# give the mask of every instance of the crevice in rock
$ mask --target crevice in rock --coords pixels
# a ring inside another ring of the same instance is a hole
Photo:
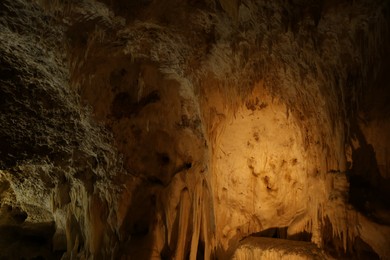
[[[113,101],[111,111],[113,116],[117,119],[125,117],[131,118],[129,117],[135,116],[146,106],[158,102],[160,99],[160,95],[158,91],[153,91],[147,95],[143,97],[137,102],[133,102],[129,94],[125,92],[119,93],[116,95]]]
[[[6,257],[5,258],[11,257],[14,259],[30,259],[34,258],[49,259],[61,259],[63,252],[59,251],[52,251],[52,237],[55,231],[55,226],[53,222],[47,223],[31,223],[25,222],[20,225],[0,225],[0,258]]]
[[[269,228],[260,232],[255,233],[251,234],[251,236],[258,237],[267,237],[272,238],[287,239],[287,231],[288,227],[283,227],[279,228],[275,227],[276,228]]]
[[[372,145],[368,144],[360,128],[356,122],[352,129],[354,136],[358,142],[358,147],[354,148],[352,152],[352,161],[353,163],[348,175],[350,184],[349,195],[349,202],[364,214],[373,220],[381,224],[390,224],[390,219],[387,218],[388,212],[390,212],[390,202],[382,198],[390,196],[390,180],[383,178],[380,173],[374,149]]]

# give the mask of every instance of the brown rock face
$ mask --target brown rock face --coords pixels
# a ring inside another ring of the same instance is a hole
[[[0,259],[237,259],[390,258],[390,152],[390,96],[389,85],[390,5],[386,0],[330,1],[310,1],[188,0],[96,1],[2,0],[0,6]]]

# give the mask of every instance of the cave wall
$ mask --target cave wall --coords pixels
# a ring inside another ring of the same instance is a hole
[[[386,200],[389,188],[389,129],[388,80],[389,6],[387,1],[234,1],[93,1],[5,1],[1,3],[1,66],[0,193],[0,257],[89,258],[125,257],[138,259],[231,258],[238,247],[235,258],[257,251],[255,243],[243,244],[242,239],[253,235],[263,236],[273,228],[286,229],[283,238],[311,242],[327,254],[338,257],[369,254],[389,258],[389,206]]]

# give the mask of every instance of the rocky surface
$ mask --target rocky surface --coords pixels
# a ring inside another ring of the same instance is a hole
[[[286,240],[284,239],[266,238],[260,237],[256,238],[254,237],[250,237],[241,241],[240,244],[236,250],[233,259],[301,259],[326,259],[327,257],[322,251],[318,249],[315,245],[308,242]]]
[[[390,245],[389,178],[389,74],[389,29],[390,7],[388,1],[251,1],[247,0],[157,1],[95,1],[3,0],[0,4],[0,122],[0,258],[129,259],[211,259],[274,257],[264,245],[281,244],[286,255],[294,255],[300,247],[317,248],[324,257],[371,257],[390,258]],[[242,246],[254,236],[271,237],[275,239],[258,238],[248,247]]]

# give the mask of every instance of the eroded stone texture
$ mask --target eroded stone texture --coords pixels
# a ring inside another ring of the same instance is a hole
[[[306,242],[285,240],[283,239],[261,238],[251,237],[243,240],[238,247],[232,259],[301,259],[322,259],[327,258],[325,254],[313,244]]]
[[[259,242],[245,244],[254,236],[273,237],[274,241],[258,237],[253,240],[282,244],[283,254],[295,257],[302,246],[314,251],[302,257],[390,257],[389,204],[385,199],[389,194],[389,122],[388,85],[389,1],[248,1],[244,0],[160,1],[45,1],[5,0],[0,3],[0,108],[0,257],[12,258],[117,259],[213,259],[279,257]]]

